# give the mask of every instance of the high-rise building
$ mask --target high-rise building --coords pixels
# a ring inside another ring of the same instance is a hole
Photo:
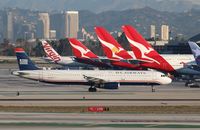
[[[51,39],[55,39],[56,37],[56,30],[50,30],[50,37]]]
[[[43,38],[48,39],[49,39],[49,36],[50,32],[49,34],[50,29],[50,25],[49,14],[47,13],[39,13],[39,17],[43,24]]]
[[[14,35],[13,37],[14,34],[13,25],[13,13],[12,12],[8,12],[7,17],[7,37],[9,40],[13,40]]]
[[[150,38],[155,38],[156,36],[156,29],[155,25],[151,25],[150,28]]]
[[[167,25],[162,25],[161,28],[161,40],[166,41],[170,40],[169,39],[169,26]]]
[[[65,31],[66,37],[75,38],[77,38],[79,29],[79,15],[78,11],[67,11],[65,14]]]

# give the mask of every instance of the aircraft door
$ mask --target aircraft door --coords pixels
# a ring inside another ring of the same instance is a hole
[[[156,74],[157,73],[152,70],[152,80],[155,81],[156,81],[157,77],[158,78]]]
[[[43,70],[39,71],[39,81],[42,81],[43,79]]]

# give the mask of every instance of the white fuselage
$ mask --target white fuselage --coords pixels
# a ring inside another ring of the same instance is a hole
[[[164,54],[160,56],[162,56],[175,70],[177,70],[185,67],[185,65],[197,64],[195,62],[194,56],[190,54]]]
[[[184,65],[187,64],[187,65],[190,64],[188,65],[192,64],[196,64],[195,61],[194,56],[191,54],[161,54],[162,57],[176,70],[183,68],[184,68]],[[135,60],[136,58],[133,52],[132,51],[128,51],[129,55],[130,54]]]
[[[185,64],[187,65],[190,64],[196,64],[195,61],[194,56],[190,54],[165,54],[161,55],[175,70],[177,70],[183,68],[184,68]],[[87,66],[86,64],[82,63],[75,62],[73,59],[73,56],[69,57],[62,57],[62,60],[59,62],[57,63],[63,65],[80,66]],[[105,57],[100,57],[98,58],[103,59],[102,61],[107,59],[108,62],[109,60],[109,59]],[[128,53],[133,55],[133,53],[129,53],[131,52]]]
[[[171,83],[171,79],[164,74],[160,72],[154,71],[124,71],[104,70],[56,70],[32,70],[30,71],[14,71],[13,74],[21,77],[30,79],[53,83],[84,83],[88,82],[84,77],[84,76],[97,78],[105,81],[106,82],[117,82],[123,84],[138,84],[142,83],[147,84],[167,84]]]

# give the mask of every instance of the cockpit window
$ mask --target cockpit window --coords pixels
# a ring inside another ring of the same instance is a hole
[[[167,75],[161,75],[161,77],[167,77]]]

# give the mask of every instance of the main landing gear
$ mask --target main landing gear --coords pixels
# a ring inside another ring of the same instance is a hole
[[[93,86],[92,86],[87,90],[90,92],[97,92],[97,88]]]
[[[190,80],[189,80],[185,82],[185,87],[186,87],[190,86],[188,85],[194,83]]]
[[[151,88],[152,92],[156,92],[155,91],[154,85],[151,85]]]

